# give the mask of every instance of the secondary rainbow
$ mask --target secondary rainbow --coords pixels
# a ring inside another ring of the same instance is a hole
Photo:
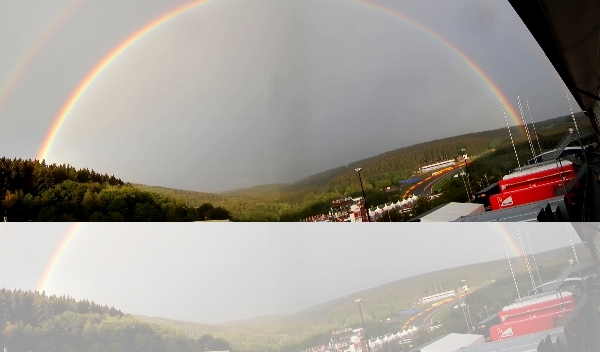
[[[16,83],[23,74],[32,61],[33,58],[38,54],[41,49],[50,39],[56,32],[66,21],[69,17],[75,13],[79,7],[83,4],[83,0],[75,0],[56,16],[54,20],[46,27],[17,61],[9,72],[7,77],[0,86],[0,111],[1,111]]]
[[[84,93],[105,69],[126,50],[149,33],[169,21],[189,11],[211,2],[215,0],[195,0],[182,5],[155,19],[131,35],[106,55],[87,75],[80,83],[70,96],[57,115],[45,137],[37,155],[37,159],[41,160],[46,158],[61,127]],[[390,15],[422,31],[447,48],[466,64],[489,88],[495,96],[505,102],[508,114],[518,127],[523,124],[515,107],[509,103],[510,99],[503,93],[495,82],[485,73],[483,69],[462,51],[436,32],[398,11],[389,8],[383,5],[363,0],[339,0],[359,5]]]
[[[53,273],[68,247],[72,240],[75,236],[77,232],[81,227],[82,223],[73,224],[61,241],[58,247],[55,251],[43,274],[41,279],[38,285],[37,290],[39,292],[45,291],[49,282],[52,279]]]

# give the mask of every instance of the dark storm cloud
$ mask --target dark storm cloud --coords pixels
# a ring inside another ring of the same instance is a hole
[[[156,29],[125,52],[100,75],[80,99],[63,126],[49,155],[49,162],[67,163],[117,175],[126,181],[205,191],[218,191],[267,183],[295,181],[305,176],[408,145],[464,133],[503,127],[503,117],[497,98],[473,70],[440,41],[404,21],[370,8],[341,0],[231,2],[223,0],[210,3]],[[93,2],[82,7],[39,55],[0,115],[3,123],[0,135],[6,141],[1,152],[10,157],[34,157],[51,122],[80,80],[109,50],[141,26],[173,6],[171,2],[157,0],[153,2]],[[562,115],[568,111],[562,83],[508,3],[488,2],[381,2],[442,35],[481,66],[509,97],[516,99],[517,93],[530,102],[535,121]],[[26,24],[48,19],[41,11],[2,4],[0,10],[17,12]],[[26,47],[11,36],[0,36],[0,47],[18,52]],[[10,20],[2,25],[5,34],[27,27]],[[23,43],[36,35],[32,29],[21,35]],[[57,1],[53,8],[55,14],[68,3]],[[6,76],[7,66],[1,66],[0,77]]]

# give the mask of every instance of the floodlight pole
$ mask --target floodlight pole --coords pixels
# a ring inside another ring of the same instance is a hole
[[[473,195],[473,199],[475,196],[471,188],[471,176],[468,167],[468,157],[466,153],[466,149],[464,148],[462,148],[463,156],[464,156],[465,168],[467,174],[467,178],[468,184],[470,190]]]
[[[367,348],[368,352],[370,352],[370,350],[369,341],[367,336],[366,329],[364,322],[362,311],[360,303],[362,300],[360,299],[356,299],[355,301],[358,305],[362,323],[363,327],[363,331],[366,345],[367,345]]]
[[[368,221],[369,222],[371,222],[371,219],[369,213],[369,209],[367,203],[361,176],[360,173],[363,170],[360,168],[356,168],[355,170],[357,173],[359,177],[359,180],[362,192],[364,203],[365,208]]]
[[[465,294],[465,298],[466,308],[469,320],[473,329],[475,328],[472,322],[470,311],[470,306],[468,300],[468,286],[466,282],[466,280],[462,279],[464,280],[460,280],[464,283]]]

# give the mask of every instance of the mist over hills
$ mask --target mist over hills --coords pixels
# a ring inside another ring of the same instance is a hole
[[[219,324],[206,324],[140,316],[135,317],[146,322],[163,324],[186,331],[188,335],[197,336],[209,334],[229,341],[234,349],[242,351],[260,350],[269,351],[291,351],[310,347],[312,343],[328,341],[331,332],[347,327],[358,327],[360,323],[360,316],[354,300],[361,297],[364,317],[367,328],[373,335],[386,333],[390,329],[400,329],[404,320],[400,318],[399,312],[414,307],[419,298],[447,290],[456,289],[461,285],[461,280],[465,279],[470,286],[477,288],[497,282],[504,282],[510,291],[513,283],[507,259],[493,261],[451,268],[400,279],[342,297],[308,307],[292,314],[262,316]],[[542,280],[546,282],[552,280],[573,255],[571,247],[557,249],[535,254],[536,260]],[[511,261],[522,290],[529,279],[523,257],[512,257]],[[589,257],[589,253],[583,244],[576,244],[576,248],[580,261]],[[394,326],[388,326],[384,321],[388,318],[395,318]],[[512,294],[516,298],[516,292],[513,285]],[[501,299],[505,305],[507,298],[503,296]],[[495,302],[494,306],[498,307],[502,303]]]
[[[297,221],[330,211],[331,200],[362,195],[362,189],[354,168],[360,166],[364,190],[369,204],[376,205],[399,199],[402,195],[399,181],[413,176],[415,171],[425,164],[457,157],[465,147],[469,155],[482,155],[486,152],[490,157],[479,167],[472,162],[473,171],[489,175],[491,181],[509,170],[513,161],[511,142],[506,129],[496,129],[426,142],[397,149],[302,178],[292,183],[266,184],[219,193],[201,192],[128,183],[113,176],[104,175],[88,169],[76,169],[69,165],[46,165],[44,161],[0,158],[0,174],[5,181],[0,187],[0,211],[7,214],[9,221],[193,221],[230,219],[240,221]],[[556,142],[573,124],[571,115],[538,122],[536,130],[542,150],[554,149]],[[528,144],[518,125],[512,129],[517,149],[527,159]],[[452,197],[456,192],[443,190],[443,197],[452,199],[446,201],[461,201]],[[586,118],[581,112],[575,115],[582,127]],[[393,187],[393,193],[383,192],[387,187]]]
[[[407,318],[398,312],[415,307],[415,302],[421,297],[459,287],[463,278],[474,289],[469,296],[473,306],[482,310],[485,303],[492,313],[517,295],[508,263],[505,259],[445,269],[395,280],[302,309],[292,314],[270,315],[218,324],[207,324],[129,314],[117,308],[95,304],[93,292],[81,301],[65,296],[51,296],[38,292],[0,289],[0,327],[0,343],[7,343],[9,350],[104,351],[195,351],[206,348],[227,349],[235,351],[295,351],[327,342],[332,331],[350,327],[355,328],[361,325],[355,299],[360,298],[367,329],[372,337],[401,330]],[[535,254],[541,281],[546,282],[552,280],[574,254],[570,247]],[[531,286],[523,257],[512,257],[511,260],[521,292],[528,290]],[[462,332],[464,321],[452,322],[457,312],[449,311],[445,326],[455,332]],[[584,261],[590,256],[583,244],[577,244],[578,259]],[[153,305],[161,302],[148,300],[146,304]],[[200,293],[196,299],[204,299]]]
[[[272,217],[284,219],[286,208],[305,207],[324,199],[328,199],[361,192],[354,168],[361,167],[366,190],[376,190],[391,186],[397,186],[400,180],[411,177],[417,168],[425,164],[448,158],[454,158],[460,154],[462,148],[466,148],[468,155],[477,155],[511,143],[506,127],[492,130],[465,134],[421,143],[391,150],[380,154],[303,177],[292,183],[279,183],[258,185],[251,187],[235,189],[217,193],[175,190],[163,187],[136,185],[145,189],[167,195],[180,196],[197,205],[205,201],[214,202],[225,207],[238,217],[243,212],[255,211],[255,217],[239,218],[243,220],[254,220],[259,219],[268,220]],[[538,122],[534,126],[544,150],[554,148],[551,138],[545,143],[549,136],[567,130],[573,124],[571,115],[566,115]],[[511,131],[516,144],[527,142],[520,130],[520,126],[511,126]],[[588,126],[587,117],[580,111],[574,115],[580,126]],[[259,206],[255,203],[268,203],[272,206]],[[247,201],[253,204],[243,204]]]

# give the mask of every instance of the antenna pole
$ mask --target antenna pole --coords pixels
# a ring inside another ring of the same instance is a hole
[[[510,128],[507,121],[506,112],[503,104],[501,99],[500,98],[500,102],[502,106],[505,120],[510,137],[512,145],[514,150],[518,165],[519,169],[520,172],[521,170],[521,168],[515,145],[514,142]]]
[[[535,283],[531,270],[531,266],[530,268],[529,262],[526,251],[525,250],[519,226],[517,227],[518,233],[518,235],[522,250],[525,260],[526,267],[530,276],[530,277],[532,284],[532,288],[535,289]]]
[[[576,122],[570,101],[570,99],[568,93],[569,92],[566,93],[570,109],[571,116],[573,120],[576,130],[580,146],[581,146],[583,156],[586,163],[587,165],[587,157],[582,145],[581,138],[577,123]]]
[[[570,101],[569,95],[567,90],[566,94],[568,101],[570,109],[571,116],[573,120],[576,130],[579,136],[578,124],[577,126],[576,120],[574,116],[574,115]]]
[[[534,262],[534,263],[539,281],[539,282],[541,286],[542,282],[541,278],[535,257],[535,256],[531,243],[528,230],[526,232],[530,248]]]
[[[566,225],[569,236],[571,247],[575,257],[577,263],[579,275],[580,275],[584,289],[587,295],[587,289],[586,284],[585,284],[583,275],[582,275],[580,263],[575,249],[574,246],[572,238],[568,224],[564,224]]]
[[[521,101],[520,103],[520,98],[521,97],[517,96],[518,106],[519,104],[519,109],[521,116],[521,118],[524,124],[524,130],[525,128],[527,138],[530,145],[530,146],[534,160],[534,162],[538,163],[537,162],[536,157],[534,149],[530,136],[527,124],[525,119],[524,116]]]
[[[509,262],[509,264],[511,272],[515,285],[519,299],[520,302],[522,302],[516,279],[514,273],[510,260],[506,246],[506,242],[505,242],[504,238],[502,238],[504,247],[508,262]],[[502,235],[500,236],[502,237]]]
[[[535,128],[534,121],[533,121],[531,112],[529,106],[528,101],[526,101],[527,106],[530,116],[530,118],[534,132],[538,146],[539,150],[541,155],[542,151],[538,136]]]

